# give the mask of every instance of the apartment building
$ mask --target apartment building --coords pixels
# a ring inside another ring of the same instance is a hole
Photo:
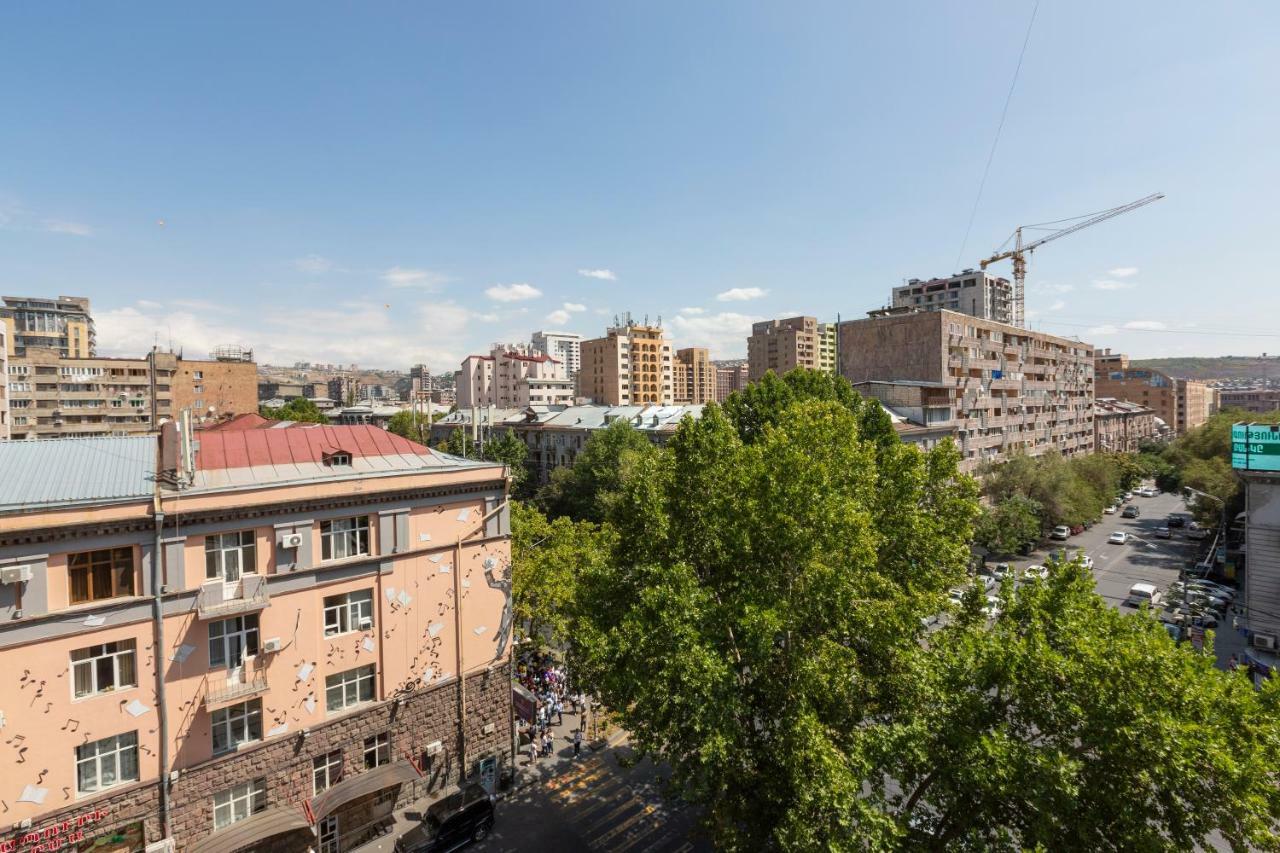
[[[749,368],[746,359],[724,360],[713,362],[716,370],[716,389],[715,402],[723,402],[732,393],[743,390],[749,383]]]
[[[581,345],[581,366],[577,379],[578,396],[600,405],[616,406],[637,405],[673,406],[675,397],[672,347],[661,326],[636,323],[627,315],[619,324],[608,329],[604,337],[583,341]]]
[[[285,429],[202,430],[197,448],[170,423],[163,435],[2,444],[0,452],[0,575],[0,660],[11,681],[5,702],[0,798],[7,807],[3,849],[174,850],[185,853],[348,851],[386,830],[395,809],[454,791],[464,779],[492,786],[512,759],[509,533],[503,468],[442,455],[372,427],[299,426]]]
[[[495,344],[488,355],[473,355],[466,358],[455,376],[459,407],[521,407],[531,405],[556,405],[573,403],[574,383],[567,375],[564,364],[530,346]]]
[[[198,419],[215,419],[256,410],[256,365],[251,361],[186,360],[175,354],[158,352],[138,359],[106,358],[68,358],[51,349],[28,346],[23,357],[10,357],[7,370],[11,439],[107,436],[149,432],[161,421],[189,408]]]
[[[819,328],[829,324],[819,324],[815,317],[802,317],[768,320],[753,324],[752,333],[748,339],[748,377],[751,382],[759,381],[769,370],[780,376],[798,367],[817,369],[821,366],[821,351],[823,347],[823,336]],[[827,360],[834,364],[834,344],[828,344],[830,354]]]
[[[1154,440],[1158,437],[1154,412],[1149,408],[1137,404],[1111,398],[1096,398],[1094,409],[1095,449],[1101,452],[1137,452],[1143,442]]]
[[[1218,406],[1220,410],[1235,410],[1258,414],[1265,414],[1280,410],[1280,389],[1270,388],[1224,388],[1218,390]]]
[[[840,372],[861,391],[869,382],[919,387],[921,406],[934,410],[922,418],[921,426],[954,427],[964,469],[972,471],[985,460],[1002,460],[1015,451],[1035,456],[1055,449],[1067,455],[1092,452],[1094,445],[1093,409],[1094,401],[1093,351],[1089,344],[944,310],[931,312],[903,311],[840,324]]]
[[[674,402],[678,405],[700,405],[715,401],[718,381],[717,370],[710,360],[708,348],[693,347],[677,350],[673,368]]]
[[[936,278],[925,281],[913,278],[905,285],[892,289],[891,306],[897,309],[907,308],[924,311],[950,310],[981,319],[1010,324],[1015,320],[1013,288],[1009,280],[981,271],[966,269],[961,273],[945,278]]]
[[[8,381],[8,348],[7,343],[9,328],[6,324],[0,323],[0,441],[7,440],[10,436],[10,419]]]
[[[817,369],[833,374],[837,372],[838,329],[836,323],[819,323],[817,327],[818,337],[818,348]]]
[[[96,337],[88,298],[61,296],[55,298],[2,296],[0,300],[0,325],[7,327],[7,336],[10,356],[25,357],[28,347],[51,349],[64,358],[87,358],[95,356]]]
[[[531,345],[535,350],[563,364],[567,375],[571,379],[575,379],[581,367],[581,335],[563,332],[551,332],[537,331],[532,334]]]
[[[1215,397],[1204,382],[1173,377],[1158,370],[1131,367],[1127,356],[1107,349],[1095,356],[1096,372],[1096,392],[1098,396],[1131,402],[1151,409],[1177,436],[1203,424],[1215,409]]]

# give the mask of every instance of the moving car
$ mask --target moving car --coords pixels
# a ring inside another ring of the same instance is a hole
[[[1157,527],[1154,534],[1155,538],[1168,539],[1172,539],[1172,532],[1169,527],[1165,526]]]
[[[1069,527],[1065,525],[1056,525],[1051,532],[1051,538],[1055,540],[1064,541],[1069,538],[1071,532]]]
[[[431,805],[420,823],[400,838],[395,845],[396,853],[448,853],[482,840],[488,836],[494,825],[494,799],[480,785],[470,784],[465,788]]]
[[[1142,497],[1147,498],[1151,498],[1156,496],[1156,491],[1149,487],[1145,487],[1140,490],[1138,494]]]
[[[1129,505],[1124,507],[1122,514],[1122,517],[1130,519],[1138,518],[1140,513],[1138,507],[1135,505]]]
[[[1138,607],[1143,604],[1147,604],[1153,607],[1159,603],[1161,597],[1156,587],[1148,583],[1136,583],[1131,586],[1124,604],[1130,606]]]
[[[1186,520],[1184,516],[1170,514],[1168,518],[1167,523],[1170,528],[1183,528],[1186,524]]]
[[[1108,537],[1108,543],[1113,544],[1118,544],[1122,545],[1127,543],[1129,534],[1123,531],[1115,531]]]

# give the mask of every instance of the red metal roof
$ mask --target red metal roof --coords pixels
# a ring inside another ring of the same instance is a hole
[[[289,465],[301,463],[323,463],[324,455],[342,450],[355,458],[386,456],[432,456],[432,450],[373,425],[350,425],[332,426],[300,424],[286,429],[266,429],[254,428],[205,431],[200,434],[196,465],[197,470],[217,470],[274,465]]]
[[[237,415],[229,419],[212,423],[195,425],[197,430],[206,431],[241,430],[267,428],[279,422],[266,419],[254,411]]]

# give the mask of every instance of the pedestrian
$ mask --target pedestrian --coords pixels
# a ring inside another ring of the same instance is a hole
[[[544,754],[548,756],[552,755],[554,746],[554,738],[550,730],[549,730],[544,733]]]
[[[1237,660],[1236,655],[1232,654],[1229,659],[1228,664],[1228,670],[1234,672],[1237,667]]]
[[[573,745],[575,758],[579,757],[581,749],[582,740],[583,736],[580,728],[574,731]]]
[[[557,716],[557,726],[563,725],[563,706],[561,700],[557,698],[554,704],[554,711]]]

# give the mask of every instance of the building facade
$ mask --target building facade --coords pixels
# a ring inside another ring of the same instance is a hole
[[[732,393],[743,390],[749,383],[749,369],[746,359],[739,360],[728,360],[714,362],[716,369],[716,402],[723,402]]]
[[[1132,367],[1126,354],[1112,353],[1108,348],[1095,356],[1097,396],[1131,402],[1151,409],[1177,436],[1204,424],[1214,408],[1215,397],[1204,382],[1173,377],[1158,370]]]
[[[0,657],[14,680],[5,706],[4,799],[13,828],[0,838],[26,851],[30,833],[61,848],[117,850],[137,851],[168,838],[180,852],[350,850],[386,829],[396,807],[447,794],[467,779],[490,784],[512,760],[508,520],[502,467],[447,457],[369,427],[308,427],[200,433],[199,447],[150,436],[0,445],[0,468],[30,472],[0,484]],[[93,479],[77,476],[88,465],[102,473]]]
[[[456,378],[458,406],[467,408],[494,406],[505,408],[533,405],[565,405],[573,402],[574,392],[573,381],[568,378],[564,364],[545,354],[525,345],[495,345],[488,355],[473,355],[464,360]]]
[[[1246,389],[1234,388],[1229,389],[1225,388],[1218,391],[1218,404],[1221,411],[1234,410],[1258,414],[1264,414],[1280,410],[1280,389],[1270,388],[1250,388]]]
[[[747,340],[749,381],[756,382],[770,370],[780,376],[798,367],[816,369],[820,368],[820,352],[823,346],[823,336],[819,330],[820,325],[814,317],[795,317],[786,319],[768,320],[753,324],[752,333]],[[831,358],[834,359],[834,346],[830,346]]]
[[[819,323],[817,327],[818,337],[818,346],[817,369],[833,374],[837,373],[838,329],[836,323]]]
[[[604,337],[583,341],[581,347],[581,366],[577,379],[578,396],[596,404],[610,406],[651,405],[672,406],[675,398],[672,347],[661,326],[635,323],[628,316],[620,324],[610,328]]]
[[[28,347],[50,349],[63,358],[92,358],[96,351],[96,336],[88,298],[60,296],[56,298],[0,296],[0,324],[6,325],[10,356],[24,357]]]
[[[1088,344],[943,310],[928,312],[904,312],[841,323],[840,330],[841,373],[859,390],[867,383],[892,383],[899,386],[919,386],[921,405],[934,410],[921,425],[940,428],[953,425],[965,470],[973,470],[984,461],[1001,461],[1014,451],[1036,456],[1054,449],[1068,455],[1092,452],[1094,445],[1093,409],[1094,401],[1093,350]]]
[[[693,347],[677,350],[673,368],[674,402],[678,405],[701,405],[716,400],[718,378],[717,369],[710,360],[708,348]]]
[[[926,281],[912,279],[905,285],[893,288],[891,302],[893,308],[907,308],[924,311],[950,310],[977,318],[1008,324],[1014,321],[1014,297],[1012,285],[1008,280],[983,271],[967,270],[947,278],[937,278]]]
[[[1096,398],[1094,412],[1095,449],[1099,452],[1138,452],[1141,443],[1157,439],[1157,434],[1154,412],[1149,408],[1136,404],[1110,398]]]
[[[575,379],[581,367],[581,335],[572,333],[539,331],[532,334],[531,345],[537,351],[563,364],[567,375],[570,379]]]
[[[7,440],[10,436],[10,419],[8,381],[9,372],[8,367],[8,352],[7,341],[9,333],[9,328],[8,324],[0,323],[0,441]]]

